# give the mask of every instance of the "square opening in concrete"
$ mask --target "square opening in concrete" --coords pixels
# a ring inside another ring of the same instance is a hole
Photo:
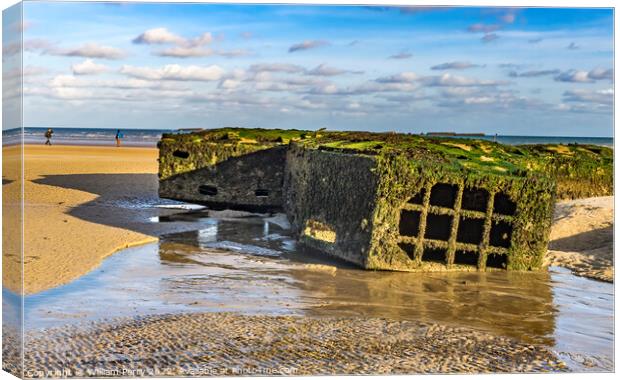
[[[189,153],[185,151],[180,150],[176,150],[171,154],[175,157],[179,158],[186,159],[189,157]]]
[[[407,243],[399,243],[398,246],[406,253],[409,258],[409,259],[414,260],[415,258],[415,245]]]
[[[478,262],[478,258],[479,256],[477,252],[470,252],[461,250],[457,250],[455,253],[454,258],[454,264],[466,265],[477,266]]]
[[[413,204],[419,204],[419,205],[423,204],[424,197],[426,188],[422,188],[417,194],[408,200],[408,203]]]
[[[479,211],[484,212],[486,211],[489,194],[486,190],[482,189],[472,188],[465,188],[463,192],[461,208],[467,210]]]
[[[516,210],[516,203],[511,200],[506,194],[500,192],[500,193],[495,194],[494,203],[494,213],[502,214],[511,216],[515,214]]]
[[[457,242],[473,244],[480,244],[482,240],[484,228],[484,219],[472,219],[461,216],[460,218],[457,235]]]
[[[422,261],[430,261],[434,262],[445,263],[446,259],[446,250],[444,249],[438,248],[434,248],[426,247],[428,248],[424,248],[422,256]]]
[[[408,236],[417,237],[419,232],[419,225],[421,212],[417,211],[403,210],[401,212],[399,226],[399,234],[403,236]]]
[[[451,226],[453,218],[451,215],[442,215],[428,214],[427,219],[426,225],[426,229],[424,237],[428,239],[442,240],[446,241],[449,239],[451,231]]]
[[[430,200],[430,205],[452,208],[454,207],[454,205],[458,188],[456,185],[446,184],[442,183],[438,183],[432,187],[431,191]]]
[[[507,265],[507,256],[502,254],[488,254],[486,261],[486,267],[497,268],[506,269]]]
[[[198,189],[199,193],[203,195],[213,196],[217,195],[218,191],[216,187],[215,186],[207,185],[200,185]]]
[[[490,245],[494,246],[499,247],[509,248],[511,243],[512,226],[508,223],[503,221],[496,221],[492,223],[490,238]]]

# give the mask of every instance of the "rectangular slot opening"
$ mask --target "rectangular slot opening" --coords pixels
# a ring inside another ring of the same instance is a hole
[[[402,236],[409,236],[416,237],[418,236],[420,217],[421,213],[418,211],[402,210],[401,212],[399,226],[399,234]]]
[[[419,205],[423,204],[424,197],[426,188],[422,188],[417,194],[408,200],[408,203],[413,204],[419,204]]]
[[[179,158],[185,159],[189,157],[189,153],[185,151],[179,150],[175,150],[172,155]]]
[[[398,246],[406,253],[409,258],[409,259],[414,260],[415,258],[415,245],[406,243],[399,243]]]
[[[480,244],[482,241],[482,237],[484,229],[484,219],[474,219],[466,218],[461,216],[460,219],[457,234],[457,242],[472,244]]]
[[[516,203],[511,200],[506,194],[500,192],[500,193],[495,194],[494,203],[494,213],[511,216],[515,214],[516,210]]]
[[[451,208],[453,208],[458,188],[456,185],[452,185],[448,184],[438,183],[432,187],[431,191],[430,200],[430,204],[436,206]]]
[[[425,235],[424,234],[425,238],[438,240],[442,240],[446,241],[450,238],[452,219],[453,221],[453,216],[449,215],[442,215],[428,214],[427,219]]]
[[[499,247],[509,248],[511,243],[512,226],[508,223],[503,221],[497,221],[492,223],[490,238],[490,245],[494,246]]]
[[[441,263],[445,264],[446,258],[446,251],[445,249],[437,248],[424,248],[422,257],[422,261],[438,262]]]
[[[466,265],[477,266],[478,262],[478,258],[479,256],[477,252],[470,252],[461,250],[457,250],[455,253],[454,258],[454,264]]]
[[[489,192],[483,189],[471,188],[465,188],[463,192],[461,207],[463,209],[468,210],[485,212],[487,207]]]
[[[506,269],[507,267],[507,256],[502,254],[488,254],[487,256],[486,263],[486,267],[497,268]]]
[[[218,192],[216,187],[208,185],[200,185],[198,189],[199,193],[203,195],[213,196],[217,195]]]
[[[269,195],[269,190],[265,189],[256,189],[255,191],[255,195],[258,197],[268,197]]]

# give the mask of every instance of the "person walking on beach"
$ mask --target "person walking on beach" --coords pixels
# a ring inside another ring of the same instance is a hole
[[[44,135],[46,139],[45,145],[52,145],[51,143],[51,139],[54,132],[51,128],[48,128]]]
[[[123,136],[123,135],[120,130],[117,130],[115,138],[116,142],[116,146],[119,147],[121,146],[121,139]]]

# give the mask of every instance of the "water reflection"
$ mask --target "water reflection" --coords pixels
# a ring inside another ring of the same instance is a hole
[[[131,249],[107,259],[100,268],[68,285],[26,297],[26,328],[35,328],[106,317],[180,312],[227,311],[246,313],[306,315],[313,316],[366,316],[416,320],[481,329],[585,356],[608,358],[613,368],[613,289],[611,285],[577,278],[564,271],[524,273],[513,272],[467,273],[409,273],[365,271],[296,245],[288,230],[275,220],[258,217],[223,219],[207,218],[203,212],[181,216],[196,219],[199,230],[165,236],[159,243]]]

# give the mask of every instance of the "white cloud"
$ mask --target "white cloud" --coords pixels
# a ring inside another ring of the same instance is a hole
[[[561,72],[557,69],[552,69],[554,70],[535,70],[527,71],[519,73],[515,71],[513,71],[509,72],[509,76],[514,78],[521,77],[537,77],[551,75],[559,74]]]
[[[376,82],[383,83],[410,83],[419,79],[418,75],[412,72],[404,72],[387,77],[383,77],[376,79]]]
[[[612,69],[606,69],[596,68],[588,72],[584,70],[571,70],[564,72],[558,74],[554,79],[557,81],[565,82],[582,83],[591,83],[597,80],[601,80],[606,79],[613,80],[614,70]]]
[[[439,87],[447,86],[451,87],[472,86],[495,86],[507,84],[507,82],[499,81],[487,80],[483,80],[475,78],[466,77],[454,75],[449,73],[446,73],[439,76],[429,76],[421,78],[420,81],[424,84],[428,86],[441,86]]]
[[[183,44],[187,41],[184,38],[173,33],[162,27],[163,28],[156,28],[147,30],[135,38],[133,39],[133,43],[138,44]]]
[[[228,58],[235,58],[240,57],[247,56],[252,54],[252,52],[244,49],[236,49],[227,51],[223,50],[219,50],[214,53],[218,55]]]
[[[499,36],[495,33],[488,33],[490,34],[485,34],[481,39],[482,42],[486,43],[491,42],[499,38]]]
[[[219,83],[218,88],[225,89],[236,89],[241,83],[240,81],[232,79],[224,79]]]
[[[292,64],[276,63],[265,63],[263,64],[254,64],[249,67],[249,71],[257,73],[262,72],[273,72],[294,73],[298,73],[306,71],[302,66]]]
[[[190,40],[189,43],[192,46],[201,46],[209,44],[213,41],[213,37],[211,33],[210,32],[206,32]]]
[[[614,73],[614,69],[609,69],[595,68],[588,73],[588,76],[592,79],[597,80],[608,79],[612,81],[613,81]]]
[[[456,61],[454,62],[450,62],[444,63],[437,65],[431,67],[431,70],[447,70],[452,69],[461,70],[470,68],[481,67],[481,65],[474,64],[470,62],[464,61]]]
[[[398,59],[396,60],[403,59],[408,59],[412,57],[412,54],[405,52],[400,52],[402,53],[395,54],[387,58],[392,59]]]
[[[117,48],[101,45],[94,43],[87,43],[79,47],[68,49],[57,48],[55,47],[49,48],[44,51],[45,54],[61,56],[80,57],[91,58],[110,59],[114,60],[124,58],[125,54],[123,50]]]
[[[48,87],[55,88],[103,88],[126,89],[154,89],[172,91],[184,91],[188,88],[172,83],[162,83],[154,81],[139,79],[109,80],[87,79],[83,77],[78,77],[70,75],[56,75],[47,83]]]
[[[34,51],[52,48],[52,43],[44,39],[28,39],[23,41],[23,44],[19,42],[10,43],[3,46],[2,51],[3,57],[8,57],[14,55],[23,51]]]
[[[322,76],[334,76],[351,73],[352,74],[361,74],[364,72],[347,70],[331,67],[325,64],[322,64],[312,69],[305,72],[307,75]]]
[[[317,48],[322,46],[329,45],[329,42],[322,40],[306,40],[302,42],[292,45],[288,50],[289,53]]]
[[[206,66],[208,67],[191,65],[192,66],[182,66],[175,64],[171,64],[159,68],[145,67],[139,67],[127,65],[123,65],[120,70],[120,73],[140,79],[153,80],[166,80],[189,81],[216,81],[221,79],[225,73],[223,69],[216,65]]]
[[[609,89],[595,90],[586,90],[582,89],[570,90],[563,93],[564,101],[569,102],[573,102],[592,103],[611,106],[613,104],[614,92],[613,88],[607,88]]]
[[[108,67],[102,64],[96,64],[92,59],[87,59],[81,63],[75,64],[71,66],[72,71],[74,75],[94,75],[106,72],[108,69]]]

